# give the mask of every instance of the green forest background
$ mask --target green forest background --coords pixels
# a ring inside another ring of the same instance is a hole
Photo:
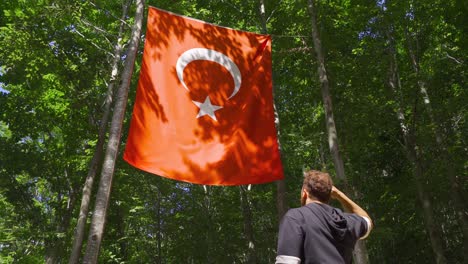
[[[284,182],[238,187],[203,186],[173,181],[136,170],[118,156],[99,263],[273,263],[276,255],[276,243],[279,220],[285,209],[298,206],[303,170],[312,168],[331,172],[338,187],[343,187],[373,217],[375,228],[365,243],[365,259],[356,263],[468,263],[468,219],[467,202],[468,132],[467,115],[468,2],[461,0],[316,0],[195,0],[165,1],[148,0],[145,4],[145,24],[148,5],[227,27],[272,35],[274,94],[279,120],[278,130],[285,175]],[[64,0],[0,0],[0,263],[67,263],[69,259],[80,209],[84,183],[94,165],[99,169],[100,163],[91,161],[105,140],[98,140],[99,131],[106,128],[109,121],[102,118],[105,112],[112,112],[112,86],[118,86],[120,74],[112,74],[113,67],[122,72],[134,19],[135,7],[131,0],[68,1]],[[320,39],[328,78],[339,149],[344,165],[345,178],[336,177],[335,152],[330,152],[322,89],[312,31],[315,22]],[[141,60],[144,36],[143,30],[131,84],[120,149],[125,145]],[[95,179],[88,216],[92,215],[95,192],[99,180]]]

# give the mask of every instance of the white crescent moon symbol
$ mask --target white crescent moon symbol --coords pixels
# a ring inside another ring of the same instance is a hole
[[[191,62],[197,60],[206,60],[215,62],[221,65],[227,69],[230,73],[233,78],[234,82],[234,89],[232,93],[228,99],[229,99],[236,95],[240,89],[241,83],[241,74],[239,69],[235,63],[227,56],[222,53],[213,50],[202,48],[194,48],[184,52],[178,59],[176,65],[176,71],[178,77],[185,89],[189,91],[189,90],[184,81],[183,72],[186,66]]]

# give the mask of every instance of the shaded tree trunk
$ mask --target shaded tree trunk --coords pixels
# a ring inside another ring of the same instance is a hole
[[[56,229],[56,234],[65,234],[69,228],[73,212],[75,207],[77,196],[78,190],[70,184],[69,195],[69,199],[66,208],[59,210],[56,214],[56,218],[58,223]],[[64,253],[62,249],[65,248],[65,240],[66,236],[61,237],[55,236],[49,245],[46,251],[46,264],[52,264],[59,263],[62,258]],[[69,178],[67,170],[65,171],[65,178]],[[59,196],[63,196],[60,193]],[[61,202],[59,200],[59,205]]]
[[[211,196],[212,187],[210,186],[203,185],[204,193],[204,201],[202,205],[203,209],[205,212],[206,219],[205,228],[205,241],[206,245],[204,248],[206,258],[205,263],[210,263],[208,264],[214,263],[211,251],[210,249],[214,247],[215,237],[214,239],[215,231],[213,228],[213,212],[215,212],[215,208],[212,207]]]
[[[279,220],[281,220],[284,215],[288,210],[289,209],[286,201],[286,194],[287,190],[286,187],[285,180],[278,180],[280,181],[276,181],[277,194],[276,199],[276,204],[278,215]]]
[[[330,93],[330,87],[325,62],[325,57],[323,52],[321,40],[318,29],[317,22],[317,14],[314,0],[308,0],[308,9],[311,18],[312,36],[316,58],[317,59],[319,80],[321,85],[321,90],[324,106],[329,147],[332,157],[337,177],[345,184],[345,191],[349,193],[349,189],[347,185],[347,180],[344,169],[344,164],[339,149],[337,130],[334,119],[332,100]],[[354,253],[354,257],[357,264],[364,264],[369,262],[367,250],[364,241],[357,241]]]
[[[239,186],[240,189],[241,199],[242,212],[244,220],[244,233],[248,243],[247,260],[247,264],[252,264],[257,263],[254,234],[253,222],[252,218],[251,203],[249,199],[246,186]]]
[[[279,222],[282,219],[283,215],[287,212],[288,208],[286,198],[286,194],[287,190],[286,188],[285,179],[276,181],[276,204],[278,215]],[[259,0],[260,9],[261,31],[262,34],[268,34],[267,25],[267,20],[265,11],[265,7],[264,0]],[[279,117],[275,103],[274,104],[275,126],[277,131],[278,143],[279,148],[281,154],[280,132],[280,122]],[[273,96],[275,91],[273,83]]]
[[[95,151],[91,160],[87,176],[83,187],[81,205],[73,240],[72,249],[68,264],[74,264],[78,263],[81,253],[84,236],[87,217],[89,211],[89,207],[95,176],[97,172],[99,163],[101,162],[103,154],[103,148],[105,140],[106,130],[109,118],[113,94],[114,86],[118,76],[118,65],[120,60],[122,48],[121,42],[124,26],[123,22],[127,16],[130,3],[128,0],[123,6],[121,21],[122,20],[119,28],[117,42],[115,46],[111,69],[111,75],[107,90],[104,106],[104,111],[99,126],[98,139]]]
[[[144,0],[136,0],[136,6],[135,23],[132,30],[131,39],[122,76],[122,81],[116,95],[116,100],[111,123],[109,139],[104,160],[99,187],[96,197],[95,208],[91,223],[86,250],[83,263],[96,263],[98,258],[101,243],[104,230],[107,211],[112,184],[116,160],[120,143],[122,127],[128,95],[128,92],[141,33],[144,7]]]
[[[422,206],[425,224],[430,238],[431,246],[436,258],[436,262],[440,264],[447,262],[443,253],[444,253],[441,232],[435,222],[433,212],[431,200],[424,188],[424,172],[418,146],[415,139],[410,130],[407,126],[402,105],[398,97],[398,90],[401,90],[401,85],[398,73],[398,67],[394,41],[392,36],[388,34],[390,42],[390,48],[391,58],[388,82],[390,88],[394,95],[397,106],[396,112],[397,116],[403,136],[407,157],[413,166],[414,178],[418,198]]]
[[[124,261],[128,261],[128,255],[127,253],[128,243],[125,238],[125,209],[121,207],[123,206],[119,206],[117,207],[116,222],[117,222],[116,229],[117,235],[119,238],[120,242],[118,243],[120,248],[120,256]]]
[[[463,232],[463,242],[464,262],[468,264],[468,211],[462,197],[463,191],[456,174],[455,169],[450,160],[448,151],[446,146],[442,139],[442,133],[437,122],[435,120],[429,95],[426,87],[426,83],[420,75],[420,66],[412,47],[408,43],[408,51],[414,71],[418,78],[418,85],[420,93],[423,99],[423,102],[428,114],[439,151],[440,158],[443,163],[447,165],[446,170],[450,185],[450,197],[453,202],[453,206],[457,215],[457,220]]]
[[[330,87],[325,62],[325,58],[323,53],[321,41],[318,30],[315,5],[313,0],[308,0],[308,9],[311,17],[312,35],[316,57],[318,65],[318,72],[324,106],[329,147],[332,155],[337,177],[341,180],[345,182],[347,181],[344,169],[344,164],[339,150],[338,137],[333,112],[332,99],[330,93]]]
[[[155,260],[157,264],[161,264],[163,261],[161,246],[162,246],[162,239],[161,220],[162,222],[161,213],[161,202],[162,196],[160,191],[158,187],[157,194],[157,198],[156,196],[157,202],[156,206],[157,222],[157,250],[158,254]]]

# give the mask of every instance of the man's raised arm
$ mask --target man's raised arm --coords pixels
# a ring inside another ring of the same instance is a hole
[[[331,194],[331,198],[338,200],[342,206],[343,206],[346,211],[353,213],[362,217],[366,220],[368,227],[368,229],[366,235],[361,238],[362,239],[366,237],[372,229],[373,228],[373,224],[371,219],[367,212],[363,209],[357,204],[348,197],[342,192],[334,186],[332,188]]]

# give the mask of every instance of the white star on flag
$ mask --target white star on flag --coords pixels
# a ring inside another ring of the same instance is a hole
[[[214,105],[212,104],[210,99],[208,95],[203,103],[202,103],[195,101],[191,101],[200,108],[200,110],[197,116],[197,118],[207,115],[213,119],[213,120],[217,121],[217,119],[214,112],[222,108],[221,106]]]

